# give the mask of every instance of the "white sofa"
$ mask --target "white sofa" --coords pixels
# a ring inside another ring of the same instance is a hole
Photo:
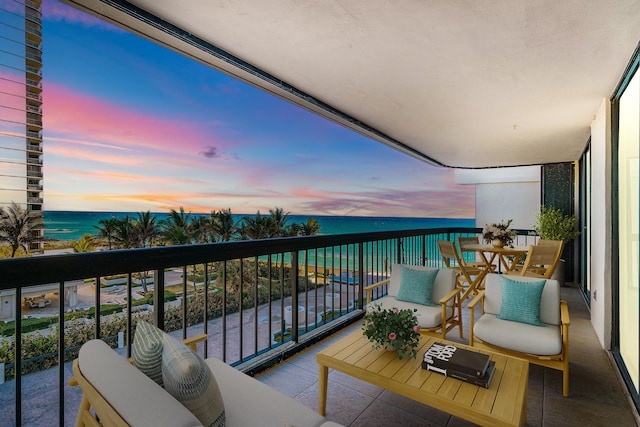
[[[403,267],[419,270],[439,270],[433,284],[432,299],[436,306],[430,306],[404,301],[400,301],[396,299],[400,290],[401,282],[400,264],[394,264],[391,269],[391,277],[387,279],[365,287],[367,308],[371,308],[374,304],[379,305],[384,309],[392,308],[417,310],[416,315],[421,333],[435,334],[444,339],[446,338],[446,333],[458,325],[460,337],[463,336],[461,319],[460,296],[461,288],[457,287],[455,270],[447,269],[440,269],[423,266],[402,264]],[[374,289],[388,284],[387,295],[375,300],[372,299]]]
[[[200,426],[199,420],[184,406],[160,386],[119,355],[101,340],[91,340],[83,345],[74,364],[74,380],[82,387],[84,395],[76,426],[97,425],[89,412],[90,405],[97,414],[104,426],[112,425],[185,427]],[[215,358],[207,358],[205,362],[213,374],[222,394],[226,417],[226,426],[250,427],[255,426],[266,427],[305,426],[340,427],[335,423],[327,420],[311,409]],[[112,417],[111,409],[118,413]]]

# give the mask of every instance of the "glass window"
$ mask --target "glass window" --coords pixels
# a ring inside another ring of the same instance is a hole
[[[638,328],[639,296],[638,290],[639,282],[639,230],[640,218],[639,213],[640,193],[639,180],[640,110],[640,78],[637,72],[620,98],[619,119],[618,172],[619,194],[618,218],[619,230],[619,298],[618,302],[619,314],[618,322],[619,328],[620,352],[637,392],[639,384],[639,332]]]

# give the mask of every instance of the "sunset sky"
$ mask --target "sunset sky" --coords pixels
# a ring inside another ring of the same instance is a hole
[[[433,167],[184,57],[53,0],[43,0],[43,58],[44,210],[141,211],[163,212],[180,206],[197,213],[230,207],[234,213],[266,212],[277,205],[294,214],[474,218],[474,186],[455,186],[452,170]]]

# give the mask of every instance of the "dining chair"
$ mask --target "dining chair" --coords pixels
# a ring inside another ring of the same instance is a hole
[[[461,256],[461,260],[466,266],[474,268],[487,268],[487,264],[482,260],[476,261],[469,261],[465,255],[471,253],[473,259],[476,259],[476,255],[477,251],[474,249],[465,249],[465,246],[471,244],[480,244],[478,236],[472,236],[462,237],[462,236],[457,238],[458,246]]]
[[[463,301],[471,294],[476,295],[481,288],[483,280],[489,270],[468,266],[462,261],[460,256],[457,251],[455,243],[451,241],[438,240],[437,243],[441,256],[446,267],[455,270],[458,286],[465,289],[459,300]]]
[[[518,266],[510,271],[505,274],[523,276],[544,278],[549,279],[553,274],[560,259],[564,245],[564,241],[542,241],[543,244],[531,245],[524,263],[522,267]]]

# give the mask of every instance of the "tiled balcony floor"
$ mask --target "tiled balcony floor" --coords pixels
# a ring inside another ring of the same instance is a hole
[[[562,372],[530,364],[527,419],[527,426],[636,426],[636,420],[621,383],[607,353],[601,349],[590,322],[590,314],[582,297],[576,287],[562,287],[562,296],[569,304],[571,319],[570,334],[570,398],[562,397]],[[348,426],[464,426],[473,424],[335,371],[330,371],[327,404],[327,418]],[[314,357],[317,352],[359,328],[361,324],[357,323],[257,376],[259,380],[317,411],[318,368]],[[466,344],[468,339],[468,309],[464,308],[465,339],[460,339],[455,330],[448,334],[448,339]]]

